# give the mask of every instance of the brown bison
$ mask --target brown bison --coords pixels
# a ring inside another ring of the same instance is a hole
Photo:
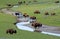
[[[8,29],[6,32],[8,35],[8,33],[11,34],[15,33],[16,35],[17,31],[12,29]]]
[[[36,14],[40,14],[40,12],[41,11],[37,10],[33,13]]]
[[[36,21],[36,17],[35,16],[31,16],[33,17],[30,17],[30,23],[32,23]]]
[[[43,26],[42,25],[42,24],[37,22],[33,22],[35,23],[32,23],[32,25],[36,30],[37,26],[38,28]]]
[[[23,15],[24,17],[28,17],[30,16],[26,14],[28,13],[24,13]]]
[[[51,13],[51,15],[55,15],[57,13]]]
[[[30,19],[37,19],[35,18],[37,17],[34,16],[30,17]]]
[[[45,12],[45,15],[49,15],[49,13],[47,12]]]

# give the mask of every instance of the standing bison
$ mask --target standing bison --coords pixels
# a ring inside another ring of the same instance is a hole
[[[40,12],[41,11],[38,10],[34,11],[34,14],[40,14]]]
[[[8,33],[11,34],[15,33],[16,35],[17,31],[12,29],[8,29],[6,32],[8,35]]]
[[[24,17],[28,17],[30,16],[26,14],[28,13],[24,13],[23,15]]]
[[[49,13],[47,12],[45,12],[45,15],[49,15]]]
[[[30,17],[30,22],[32,23],[36,21],[36,17],[35,16],[31,16],[33,17]]]
[[[43,26],[42,25],[42,24],[37,22],[33,22],[35,23],[32,23],[32,25],[36,30],[37,26],[38,28]]]
[[[34,16],[30,17],[30,19],[37,19],[35,18],[37,17]]]

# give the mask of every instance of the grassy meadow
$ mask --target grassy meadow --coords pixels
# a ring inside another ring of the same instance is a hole
[[[60,26],[60,17],[59,19],[60,15],[60,5],[58,4],[35,4],[37,5],[33,4],[28,4],[30,5],[21,5],[18,7],[13,7],[12,10],[19,11],[23,13],[26,13],[30,15],[31,16],[36,16],[37,17],[37,21],[40,22],[45,25],[56,26]],[[42,13],[40,14],[34,14],[34,10],[35,11],[38,10]],[[55,16],[51,16],[51,12],[52,13],[56,13],[56,15]],[[46,16],[45,13],[46,12],[48,12],[50,15]]]

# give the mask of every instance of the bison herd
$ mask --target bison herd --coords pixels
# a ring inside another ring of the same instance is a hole
[[[54,12],[49,14],[49,12],[45,12],[44,15],[51,15],[52,16],[57,14],[55,13]],[[34,11],[34,14],[38,14],[42,13],[38,10]]]

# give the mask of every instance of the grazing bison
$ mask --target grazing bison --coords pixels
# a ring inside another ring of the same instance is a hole
[[[23,15],[24,17],[28,17],[30,16],[26,14],[28,13],[24,13]]]
[[[36,21],[36,17],[35,16],[31,16],[33,17],[30,17],[30,23],[32,23]]]
[[[6,32],[8,35],[8,33],[11,34],[15,33],[16,35],[17,31],[12,29],[8,29]]]
[[[30,19],[34,19],[33,20],[37,18],[35,16],[31,16],[33,17],[30,17]]]
[[[55,15],[57,13],[51,13],[51,15]]]
[[[35,23],[32,23],[32,25],[36,30],[37,26],[38,28],[43,26],[42,25],[42,24],[37,22],[33,22]]]
[[[37,10],[33,13],[36,14],[40,14],[40,12],[41,11]]]
[[[45,12],[45,15],[49,15],[49,13],[47,12]]]

